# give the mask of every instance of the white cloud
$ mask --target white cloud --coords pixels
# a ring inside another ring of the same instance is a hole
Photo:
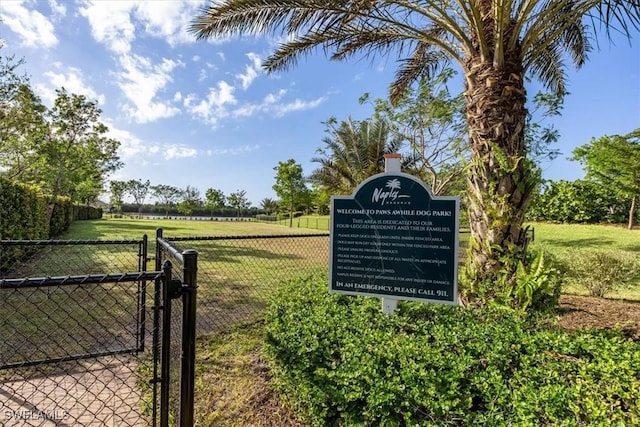
[[[280,89],[278,92],[269,94],[259,103],[249,103],[242,106],[238,108],[233,111],[233,115],[237,117],[249,117],[261,112],[263,113],[267,112],[287,93],[287,89]]]
[[[268,104],[273,104],[280,100],[287,92],[287,90],[285,89],[281,89],[276,93],[268,94],[264,99],[264,103],[270,105]]]
[[[198,153],[198,149],[182,144],[172,144],[150,143],[145,142],[128,131],[111,127],[111,125],[108,121],[105,123],[109,128],[108,136],[121,142],[118,154],[122,160],[129,164],[134,163],[140,165],[149,164],[151,158],[161,155],[164,160],[195,157]]]
[[[199,152],[194,148],[182,145],[172,145],[164,148],[164,152],[163,156],[165,160],[176,158],[186,158],[195,157]]]
[[[194,1],[195,0],[177,1],[147,1],[138,2],[136,17],[144,24],[146,33],[155,37],[166,40],[169,45],[173,46],[184,43],[190,43],[195,42],[195,37],[187,31],[189,25],[194,16],[196,16],[200,8],[205,2],[204,0]]]
[[[125,54],[129,52],[131,47],[130,44],[135,38],[135,27],[130,18],[131,11],[136,6],[136,2],[130,1],[109,1],[105,0],[96,2],[90,2],[86,0],[82,3],[86,6],[78,8],[80,15],[88,19],[95,40],[106,45],[111,50],[120,54]]]
[[[70,93],[85,95],[88,99],[92,101],[96,100],[100,105],[104,105],[105,101],[105,94],[99,94],[92,88],[83,81],[82,71],[76,68],[70,67],[67,71],[58,73],[51,71],[45,72],[44,76],[48,78],[52,87],[59,88],[63,87]],[[51,89],[46,89],[40,85],[38,87],[44,98],[52,103],[55,98],[55,92]]]
[[[190,94],[185,97],[183,104],[188,111],[197,118],[203,120],[214,127],[220,119],[230,116],[228,108],[233,105],[237,104],[237,101],[233,94],[235,88],[224,81],[219,81],[216,88],[209,88],[209,93],[207,98],[198,102],[194,94]]]
[[[142,35],[146,35],[166,41],[171,47],[179,44],[195,42],[195,37],[187,31],[188,25],[206,0],[185,0],[157,1],[141,0],[133,1],[107,0],[93,1],[83,0],[83,7],[79,8],[80,14],[88,19],[95,40],[106,45],[113,52],[124,54],[131,50],[131,43],[137,38],[136,29]]]
[[[179,109],[175,107],[168,101],[159,101],[155,99],[158,92],[162,90],[173,79],[171,74],[176,67],[184,67],[184,63],[163,58],[162,63],[154,64],[147,58],[136,55],[124,55],[119,59],[123,71],[116,76],[116,82],[131,104],[125,104],[124,109],[130,117],[139,123],[151,122],[159,119],[173,116],[179,113]]]
[[[255,104],[246,104],[234,110],[232,114],[236,117],[248,117],[260,113],[265,113],[277,117],[281,117],[289,113],[300,111],[309,110],[317,107],[328,99],[326,96],[324,96],[308,101],[297,99],[291,102],[285,103],[280,102],[287,92],[287,89],[280,89],[278,92],[266,95],[261,103]]]
[[[297,99],[292,102],[285,104],[276,105],[273,110],[275,117],[281,117],[289,113],[293,112],[309,110],[317,107],[328,99],[326,96],[323,96],[310,101],[305,101]]]
[[[226,148],[222,148],[210,149],[206,150],[206,154],[210,156],[236,155],[246,153],[260,149],[260,145],[247,145],[238,147]]]
[[[59,3],[55,0],[49,0],[49,5],[55,17],[62,17],[66,15],[67,9],[65,4],[61,4]]]
[[[251,63],[245,66],[245,70],[244,74],[240,74],[236,75],[236,78],[240,79],[243,90],[247,90],[251,84],[258,76],[262,72],[261,67],[261,63],[262,61],[259,55],[249,52],[246,56],[250,59]]]
[[[119,157],[125,162],[136,161],[140,161],[144,160],[144,157],[150,154],[157,154],[160,150],[160,145],[145,143],[137,137],[126,130],[115,128],[107,121],[105,123],[109,128],[108,136],[121,142],[118,152]]]
[[[20,36],[22,45],[29,47],[43,47],[48,48],[56,46],[58,42],[52,22],[41,13],[28,7],[28,2],[22,1],[3,1],[0,7],[0,21],[15,33]]]

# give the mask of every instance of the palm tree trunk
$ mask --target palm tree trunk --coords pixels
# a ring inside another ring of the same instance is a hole
[[[467,178],[471,239],[467,256],[466,276],[469,281],[468,298],[490,300],[501,297],[501,287],[509,285],[515,278],[517,260],[523,259],[525,248],[523,225],[525,212],[535,185],[525,153],[524,131],[527,112],[525,107],[526,93],[524,86],[524,70],[514,54],[511,62],[506,54],[502,70],[497,70],[490,64],[478,57],[470,59],[466,72],[466,92],[471,162]]]

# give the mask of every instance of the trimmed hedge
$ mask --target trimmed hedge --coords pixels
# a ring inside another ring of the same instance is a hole
[[[265,351],[271,363],[275,386],[281,391],[286,401],[305,421],[317,426],[336,425],[345,426],[368,425],[395,426],[420,425],[640,425],[640,343],[624,338],[620,333],[596,331],[571,334],[537,325],[510,312],[485,309],[463,309],[459,307],[405,302],[392,317],[381,313],[379,299],[328,294],[326,275],[284,284],[269,306],[266,323]]]
[[[0,240],[5,239],[45,239],[49,237],[49,225],[47,215],[47,210],[48,202],[42,194],[37,188],[12,182],[0,177]]]
[[[64,232],[74,220],[97,219],[102,218],[102,209],[88,206],[75,206],[67,197],[57,197],[53,203],[51,197],[45,195],[36,187],[13,182],[0,177],[0,240],[7,239],[17,239],[32,240],[45,239],[57,236]],[[49,222],[49,207],[53,205],[53,211]]]

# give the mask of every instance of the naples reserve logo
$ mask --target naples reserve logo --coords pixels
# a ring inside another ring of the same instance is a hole
[[[372,203],[379,203],[382,207],[386,204],[405,204],[399,199],[409,199],[410,195],[400,193],[401,187],[401,183],[399,179],[394,178],[387,181],[385,186],[381,188],[375,188],[372,194]]]

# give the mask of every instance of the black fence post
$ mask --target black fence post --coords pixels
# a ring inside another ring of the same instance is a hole
[[[146,295],[147,281],[141,281],[139,285],[139,293],[138,297],[139,311],[138,319],[139,323],[138,338],[138,351],[143,352],[145,347],[146,317]],[[148,237],[145,233],[140,244],[139,259],[139,272],[147,272],[148,250]]]
[[[184,261],[183,270],[183,291],[182,295],[183,301],[183,320],[181,370],[181,392],[180,427],[192,427],[194,418],[195,349],[196,321],[197,270],[197,251],[193,250],[187,250],[182,253]]]
[[[160,427],[169,427],[169,407],[170,385],[170,351],[171,329],[171,297],[169,287],[172,280],[172,264],[168,259],[163,264],[164,278],[162,282],[162,321],[161,366],[160,415]]]
[[[162,268],[162,252],[161,245],[158,244],[158,238],[162,238],[163,236],[163,229],[161,228],[156,228],[156,242],[155,247],[156,251],[155,256],[155,271],[160,271]]]
[[[157,412],[158,408],[157,402],[158,396],[158,383],[160,383],[162,389],[162,378],[158,378],[158,360],[161,354],[160,339],[160,309],[162,302],[161,297],[162,283],[172,278],[166,276],[161,280],[156,280],[155,283],[153,305],[153,319],[152,342],[153,352],[152,350],[153,366],[153,386],[152,391],[153,395],[152,400],[152,426],[157,427],[158,416]],[[156,228],[155,255],[155,271],[161,271],[162,267],[161,245],[158,244],[158,239],[162,237],[162,228]],[[161,413],[168,410],[161,408]],[[168,411],[165,417],[168,420]]]

